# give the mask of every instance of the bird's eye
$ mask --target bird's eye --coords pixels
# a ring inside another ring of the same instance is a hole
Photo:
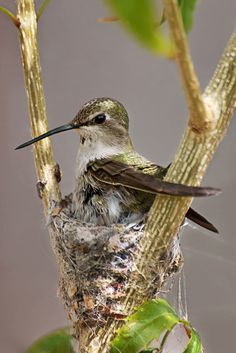
[[[106,118],[106,115],[104,114],[100,114],[98,115],[94,118],[94,122],[97,124],[101,124],[105,122]]]

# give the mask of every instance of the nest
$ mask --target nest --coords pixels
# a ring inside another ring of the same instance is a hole
[[[135,226],[127,228],[121,225],[116,225],[109,227],[99,226],[95,226],[91,224],[84,224],[73,218],[71,210],[71,199],[68,197],[66,207],[62,208],[54,205],[51,212],[49,225],[52,244],[58,263],[60,276],[60,280],[58,293],[64,304],[70,320],[72,321],[75,327],[83,325],[90,327],[102,327],[110,316],[121,321],[126,315],[123,306],[124,301],[131,276],[137,274],[135,262],[140,250],[140,245],[144,232],[142,226]],[[179,242],[177,239],[168,253],[163,253],[162,260],[165,264],[165,273],[164,277],[167,278],[178,271],[182,264],[182,257],[179,248]],[[158,293],[160,286],[160,277],[157,271],[157,263],[154,262],[151,266],[149,284],[150,289],[148,296],[155,297]],[[135,289],[141,293],[142,288]],[[143,285],[147,287],[146,281]]]

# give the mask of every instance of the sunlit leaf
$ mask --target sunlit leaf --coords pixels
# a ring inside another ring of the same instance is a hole
[[[69,330],[66,328],[62,328],[64,329],[59,329],[52,332],[42,337],[31,345],[27,350],[26,353],[75,353],[72,347],[71,340],[71,335],[69,334]]]
[[[121,23],[130,31],[141,44],[154,52],[164,55],[169,57],[173,55],[173,48],[169,38],[166,37],[161,28],[158,24],[157,11],[154,0],[105,0],[112,10],[115,16],[119,18]]]

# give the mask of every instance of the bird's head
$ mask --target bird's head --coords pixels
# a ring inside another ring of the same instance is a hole
[[[131,144],[128,131],[129,121],[127,112],[121,103],[111,98],[96,98],[84,104],[73,120],[67,124],[61,126],[51,130],[37,137],[18,146],[16,149],[20,149],[39,141],[45,138],[61,132],[74,129],[79,133],[81,144],[95,151],[97,149],[108,149],[121,150]]]
[[[84,144],[85,143],[92,144],[98,141],[103,144],[109,146],[117,146],[122,145],[127,142],[128,136],[129,138],[128,131],[129,124],[128,115],[125,109],[122,104],[117,101],[113,99],[107,98],[96,98],[83,105],[83,106],[76,116],[71,122],[72,126],[78,126],[78,132],[81,138],[81,143]]]

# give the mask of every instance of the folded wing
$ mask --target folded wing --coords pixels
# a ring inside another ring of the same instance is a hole
[[[91,172],[97,180],[101,181],[101,182],[113,185],[120,185],[142,191],[154,194],[158,193],[163,194],[175,196],[180,196],[199,197],[217,195],[220,191],[220,189],[209,187],[197,187],[189,186],[181,184],[173,183],[162,180],[152,175],[147,174],[131,166],[118,161],[112,160],[104,160],[93,164],[89,167]]]
[[[219,193],[219,189],[208,187],[195,187],[163,181],[155,176],[144,173],[143,171],[121,162],[113,160],[103,160],[91,165],[89,168],[94,177],[101,182],[113,185],[120,185],[145,192],[155,194],[157,193],[175,196],[187,196],[194,197],[215,195]],[[191,208],[187,211],[186,217],[198,225],[215,233],[219,232],[208,220]]]

